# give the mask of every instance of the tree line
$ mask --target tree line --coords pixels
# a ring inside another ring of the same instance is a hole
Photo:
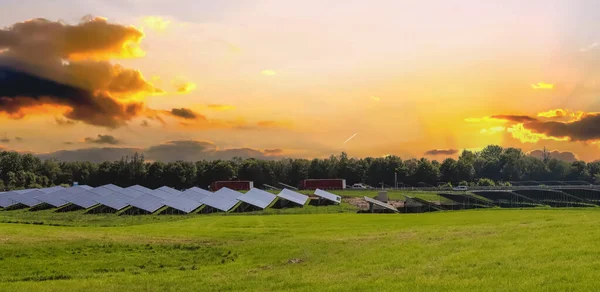
[[[234,158],[230,160],[158,162],[146,162],[142,154],[136,154],[131,157],[125,157],[118,161],[108,161],[100,163],[84,162],[62,162],[51,159],[43,160],[31,154],[20,154],[16,152],[0,152],[0,190],[49,187],[56,185],[71,185],[75,182],[92,186],[96,186],[111,183],[121,186],[128,186],[137,184],[152,188],[156,188],[164,185],[180,189],[196,186],[207,188],[210,183],[221,180],[253,180],[256,187],[261,187],[265,184],[275,185],[279,182],[295,186],[302,180],[309,178],[345,178],[348,184],[363,183],[373,186],[412,186],[416,187],[448,185],[479,185],[488,186],[508,184],[512,181],[583,181],[600,184],[600,160],[588,163],[583,161],[567,162],[552,158],[545,150],[541,159],[529,156],[520,149],[491,145],[478,152],[464,150],[457,159],[447,158],[440,162],[424,158],[403,160],[398,156],[351,158],[345,153],[324,159],[295,159],[265,160]]]

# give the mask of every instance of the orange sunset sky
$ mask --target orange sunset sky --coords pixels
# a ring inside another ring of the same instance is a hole
[[[600,160],[600,52],[600,1],[473,1],[345,1],[229,0],[211,1],[171,0],[92,0],[70,1],[2,0],[0,4],[0,148],[25,152],[77,154],[111,150],[108,159],[136,151],[168,150],[164,160],[245,157],[324,157],[344,151],[354,157],[397,155],[406,158],[426,156],[431,159],[455,158],[462,149],[480,149],[489,144],[522,148],[525,152],[543,148],[574,153],[579,160]]]

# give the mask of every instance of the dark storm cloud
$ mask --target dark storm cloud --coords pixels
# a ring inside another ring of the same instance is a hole
[[[54,81],[6,66],[0,66],[0,111],[12,116],[20,116],[23,108],[40,105],[57,105],[66,106],[71,109],[64,115],[69,119],[81,121],[93,125],[115,128],[123,124],[140,113],[143,105],[135,103],[123,104],[104,94],[94,95],[90,91]],[[57,119],[57,123],[62,125],[61,120]]]
[[[570,122],[564,122],[552,121],[542,122],[540,121],[523,124],[525,128],[537,133],[545,134],[547,136],[561,138],[569,138],[570,141],[588,141],[600,139],[600,114],[586,114],[576,121]]]
[[[173,108],[170,112],[170,114],[176,117],[182,118],[185,119],[195,119],[199,118],[204,119],[205,117],[187,108]]]
[[[520,123],[526,123],[530,122],[537,121],[537,119],[533,117],[522,115],[492,115],[491,118],[505,120]]]
[[[88,137],[83,140],[87,143],[98,144],[104,144],[117,145],[121,143],[122,142],[115,137],[111,135],[97,135],[97,137],[96,138]]]
[[[573,162],[578,160],[575,154],[571,152],[561,152],[557,150],[555,150],[549,152],[549,157],[568,162]],[[528,156],[529,155],[536,158],[541,159],[543,158],[543,151],[541,150],[533,150],[528,153]]]
[[[426,153],[424,154],[430,156],[445,155],[453,155],[459,153],[459,150],[455,149],[435,149],[424,152]]]
[[[263,152],[266,154],[275,155],[282,154],[283,152],[283,150],[281,149],[265,149]]]
[[[248,148],[219,149],[215,144],[207,141],[189,140],[179,140],[175,141],[170,141],[143,149],[144,148],[122,148],[118,147],[108,148],[91,148],[72,150],[65,150],[39,155],[40,157],[45,158],[54,157],[62,161],[90,161],[97,162],[118,160],[125,156],[132,156],[135,152],[144,153],[146,159],[150,161],[156,161],[171,162],[180,160],[187,161],[212,160],[221,159],[230,159],[234,157],[265,159],[274,159],[275,157],[256,149]]]
[[[81,161],[99,162],[108,161],[115,161],[127,156],[131,156],[137,152],[142,152],[142,149],[132,148],[112,148],[107,147],[103,148],[91,148],[72,150],[62,150],[50,153],[40,154],[38,156],[43,159],[55,158],[60,161],[70,162]]]
[[[139,71],[108,62],[113,58],[130,58],[143,56],[143,52],[138,45],[145,34],[133,27],[110,23],[104,18],[87,16],[75,25],[41,19],[34,19],[17,23],[0,30],[0,50],[5,50],[0,56],[0,112],[12,118],[20,118],[30,113],[24,109],[39,106],[57,106],[66,108],[65,116],[68,120],[56,119],[58,125],[71,124],[72,121],[81,121],[88,124],[105,127],[115,128],[123,125],[143,112],[145,106],[140,102],[124,102],[123,99],[140,94],[157,94],[163,92],[147,82]]]

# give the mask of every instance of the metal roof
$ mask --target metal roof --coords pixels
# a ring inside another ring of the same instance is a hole
[[[252,189],[238,197],[238,200],[263,209],[267,208],[277,197],[276,195],[267,192],[256,188],[252,188]]]
[[[203,205],[203,204],[197,201],[189,199],[184,197],[179,196],[177,197],[172,197],[164,200],[164,204],[168,206],[183,212],[188,213],[189,213],[197,209],[201,206]]]
[[[317,196],[331,201],[337,203],[341,203],[341,196],[336,195],[320,189],[316,189],[314,193]]]
[[[228,188],[224,187],[219,190],[212,195],[205,197],[201,202],[208,206],[212,207],[219,210],[226,212],[230,211],[239,202],[237,198],[242,194],[232,190]]]
[[[13,194],[9,196],[9,198],[16,202],[21,203],[29,207],[31,207],[39,204],[42,202],[35,198],[35,197],[39,196],[44,194],[44,193],[38,190],[34,189],[29,189],[31,190],[22,190],[21,192],[17,191],[13,192]]]
[[[134,199],[129,202],[129,205],[146,211],[152,213],[165,206],[164,199],[148,194],[146,194]]]
[[[395,212],[399,212],[396,208],[391,205],[378,200],[373,199],[365,196],[364,199],[368,202],[374,204],[378,206]]]
[[[103,196],[97,196],[94,200],[100,204],[114,209],[118,211],[128,206],[130,201],[134,199],[133,198],[125,196],[123,196],[123,194],[117,192],[113,192],[107,194]]]
[[[82,191],[84,192],[80,192],[61,198],[68,202],[78,206],[86,209],[96,205],[99,203],[95,199],[102,196],[99,195],[88,191]]]
[[[277,196],[284,199],[295,203],[303,206],[305,205],[309,198],[308,196],[298,193],[288,189],[283,189]]]

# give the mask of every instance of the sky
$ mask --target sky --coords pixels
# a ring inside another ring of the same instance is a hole
[[[521,148],[526,152],[547,148],[588,161],[600,159],[600,31],[597,25],[600,9],[600,1],[533,0],[529,1],[400,1],[232,0],[210,1],[174,0],[82,0],[76,1],[0,0],[0,148],[70,159],[112,159],[135,152],[147,152],[149,159],[166,161],[229,158],[235,156],[274,159],[282,157],[323,158],[343,151],[354,157],[397,155],[405,159],[424,157],[440,160],[458,156],[463,149],[478,150],[490,144]]]

